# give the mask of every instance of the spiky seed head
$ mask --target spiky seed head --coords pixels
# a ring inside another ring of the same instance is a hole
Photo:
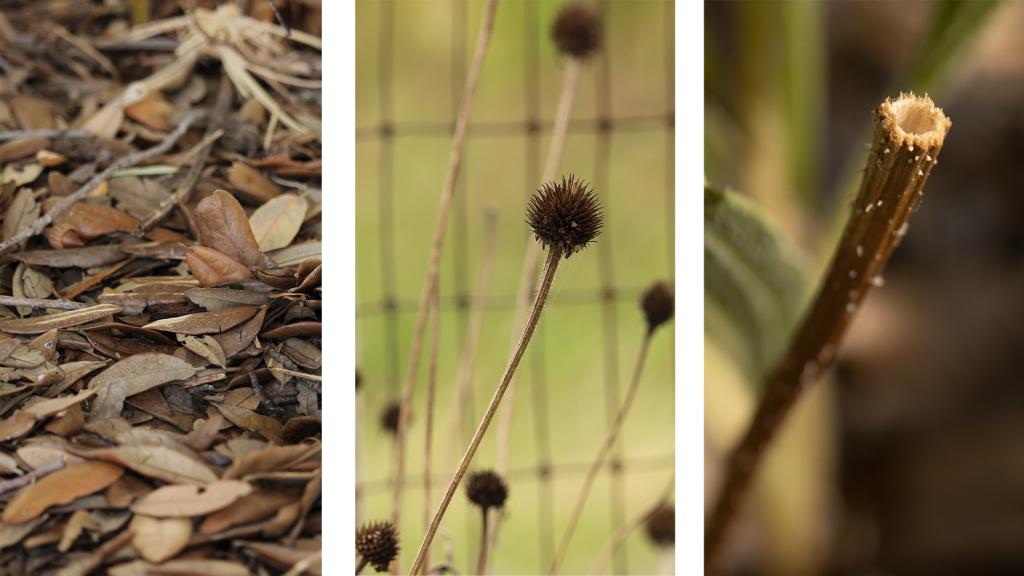
[[[600,14],[596,8],[582,2],[574,2],[564,6],[560,11],[555,20],[551,31],[552,38],[561,53],[582,59],[588,57],[600,48],[603,37],[603,22]]]
[[[546,183],[531,196],[527,212],[527,221],[538,241],[548,248],[559,248],[565,259],[586,247],[601,231],[604,221],[601,205],[596,194],[588,188],[587,184],[572,175],[560,180]]]
[[[674,545],[675,528],[674,509],[674,505],[662,505],[649,516],[646,522],[645,526],[647,534],[651,541],[657,546],[666,547]]]
[[[392,522],[380,522],[365,525],[357,530],[356,537],[356,550],[359,555],[366,560],[379,572],[387,571],[389,565],[397,556],[400,549],[397,532]]]
[[[674,294],[672,286],[666,282],[660,281],[650,286],[643,294],[641,304],[647,323],[649,332],[653,332],[656,328],[671,319],[674,313]]]
[[[467,483],[466,492],[470,501],[484,509],[503,507],[508,495],[508,488],[503,479],[495,472],[488,470],[473,473]]]
[[[386,431],[392,434],[397,434],[398,430],[401,411],[401,407],[399,401],[393,401],[388,403],[382,411],[380,419],[381,427]]]

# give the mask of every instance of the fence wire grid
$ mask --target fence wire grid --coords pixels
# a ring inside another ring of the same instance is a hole
[[[671,0],[605,1],[595,2],[605,17],[604,46],[582,72],[559,175],[575,171],[599,191],[608,219],[597,245],[568,261],[568,280],[561,276],[518,374],[509,472],[510,506],[492,562],[495,573],[546,573],[580,484],[628,384],[643,328],[638,297],[653,280],[673,278],[674,252],[674,6]],[[394,477],[390,438],[381,429],[378,416],[385,403],[400,398],[436,207],[456,114],[485,1],[471,0],[423,3],[389,0],[361,0],[357,5],[357,361],[363,384],[357,396],[357,522],[389,518]],[[511,342],[516,289],[527,237],[522,211],[539,183],[561,83],[561,68],[547,33],[561,1],[501,0],[470,121],[439,279],[441,331],[430,506],[432,512],[452,472],[445,468],[447,453],[460,456],[504,365]],[[674,469],[672,329],[656,339],[636,403],[610,462],[592,493],[563,571],[585,571],[614,531],[653,503]],[[499,213],[495,258],[466,425],[454,447],[449,445],[451,397],[482,255],[484,211]],[[422,416],[430,334],[429,325],[413,402],[403,508],[401,565],[407,570],[423,532]],[[480,529],[478,513],[462,504],[461,489],[436,540],[432,564],[452,562],[464,573],[475,564]],[[634,539],[616,553],[610,567],[616,574],[653,571],[655,553]],[[493,466],[497,417],[472,468]],[[568,379],[595,380],[584,399]],[[506,185],[499,171],[516,173]],[[509,117],[509,103],[519,103],[515,116]],[[447,68],[447,82],[436,72]]]

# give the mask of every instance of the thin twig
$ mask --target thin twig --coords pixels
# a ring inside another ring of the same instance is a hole
[[[141,237],[166,216],[172,208],[180,203],[187,202],[203,170],[213,148],[213,143],[224,133],[220,127],[231,100],[232,91],[230,81],[222,75],[214,108],[204,139],[185,156],[196,155],[186,176],[179,184],[174,193],[162,201],[150,216],[140,223],[135,232],[135,236]]]
[[[0,243],[0,255],[4,254],[16,247],[26,240],[42,232],[55,218],[72,205],[85,198],[87,194],[111,176],[116,171],[133,166],[156,156],[166,153],[188,130],[195,120],[206,114],[201,111],[194,111],[187,116],[177,128],[169,134],[161,143],[146,150],[132,153],[114,162],[104,170],[92,178],[74,192],[61,199],[45,214],[36,219],[32,224],[10,238]]]
[[[761,398],[748,428],[726,462],[725,478],[705,528],[705,573],[711,576],[720,572],[728,532],[756,471],[777,431],[805,388],[813,384],[819,375],[830,367],[851,321],[870,288],[878,284],[887,261],[904,234],[914,206],[920,201],[925,183],[941,149],[950,122],[930,99],[901,94],[897,100],[888,99],[877,109],[874,136],[860,190],[820,290],[779,364],[767,375]]]
[[[481,507],[482,528],[481,529],[481,539],[477,567],[475,574],[484,576],[487,572],[487,566],[489,542],[488,533],[488,507]]]
[[[642,373],[653,332],[648,330],[643,338],[629,388],[626,395],[600,448],[589,469],[582,486],[578,492],[577,498],[564,533],[558,547],[549,570],[549,574],[557,574],[567,551],[590,491],[599,471],[603,466],[618,437],[638,390]]]
[[[0,296],[0,305],[22,307],[38,309],[65,310],[75,310],[88,307],[90,306],[87,304],[61,299],[47,299],[25,298],[10,296]]]
[[[456,182],[460,173],[463,145],[470,112],[480,73],[492,32],[498,0],[489,0],[481,22],[473,60],[468,72],[452,138],[449,163],[441,194],[436,225],[423,288],[421,292],[407,373],[404,382],[397,436],[396,465],[395,464],[396,480],[392,504],[392,524],[400,526],[402,486],[401,478],[404,473],[406,438],[408,430],[410,408],[415,379],[418,370],[429,305],[437,286],[440,259],[446,235],[448,221]],[[393,563],[393,571],[398,572],[398,560]]]
[[[549,293],[557,267],[562,255],[560,248],[554,246],[550,249],[544,273],[540,282],[535,302],[522,334],[503,376],[461,461],[445,492],[444,496],[436,511],[419,549],[410,574],[418,574],[424,563],[426,549],[428,549],[455,492],[467,470],[497,410],[535,330]]]
[[[430,503],[432,499],[431,471],[432,448],[432,440],[434,424],[434,412],[437,377],[437,369],[440,334],[440,317],[439,290],[435,290],[431,303],[432,327],[426,401],[425,443],[424,460],[424,472],[423,483],[424,487],[423,510],[424,529],[429,528],[430,512]],[[429,567],[429,547],[424,561]]]
[[[59,459],[47,464],[21,476],[6,481],[0,482],[0,495],[19,488],[47,475],[63,468],[65,465],[64,459]]]
[[[655,513],[668,502],[674,487],[674,474],[669,480],[668,484],[654,504],[645,511],[637,515],[632,519],[620,526],[599,553],[597,559],[589,574],[603,574],[609,562],[617,550],[636,529],[641,526]]]
[[[83,130],[21,130],[0,132],[0,142],[28,138],[68,139],[86,139],[95,138],[95,134],[91,132]]]

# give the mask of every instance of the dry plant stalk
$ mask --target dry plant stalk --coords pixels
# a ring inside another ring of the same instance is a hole
[[[544,308],[560,261],[585,248],[599,234],[605,220],[596,195],[581,181],[572,175],[560,181],[546,184],[532,197],[527,213],[527,220],[537,240],[549,249],[548,256],[530,315],[506,369],[458,466],[432,519],[419,549],[410,574],[417,574],[424,564],[426,553],[455,492],[467,470],[496,412],[532,337]],[[486,564],[486,551],[482,559]]]
[[[669,502],[674,488],[674,475],[673,475],[654,504],[644,511],[620,526],[598,554],[597,559],[590,572],[592,574],[604,574],[610,561],[616,552],[626,540],[638,527],[642,526],[656,513]]]
[[[606,461],[617,440],[637,393],[651,340],[657,328],[672,317],[674,310],[674,293],[666,283],[657,282],[647,290],[642,299],[642,306],[647,322],[647,330],[643,337],[627,394],[623,399],[608,432],[588,470],[582,486],[578,492],[574,507],[549,569],[549,574],[557,574],[565,556],[593,484]]]
[[[705,539],[705,572],[712,575],[719,572],[729,529],[761,461],[776,432],[805,388],[815,382],[818,375],[830,367],[847,328],[870,288],[882,284],[882,273],[891,254],[906,232],[910,216],[922,196],[924,185],[937,159],[951,122],[928,97],[901,94],[899,98],[886,100],[877,108],[874,134],[861,186],[830,268],[808,313],[777,367],[767,375],[763,394],[747,430],[727,461],[725,479],[706,524]]]
[[[431,497],[432,493],[432,443],[434,424],[434,412],[437,378],[437,372],[440,332],[440,314],[439,289],[435,289],[431,303],[432,327],[426,403],[426,415],[423,484],[424,491],[423,520],[425,529],[429,526]],[[428,549],[425,563],[429,566],[429,549]]]
[[[418,305],[416,325],[411,348],[408,369],[404,382],[398,427],[395,466],[395,486],[393,495],[392,522],[397,528],[400,524],[406,441],[410,408],[414,383],[418,370],[430,301],[437,286],[440,259],[446,234],[448,221],[456,182],[460,173],[463,145],[469,116],[478,80],[493,28],[498,0],[489,0],[480,27],[472,63],[468,71],[452,140],[449,163],[441,194],[437,220],[427,268],[427,274]],[[397,574],[397,559],[391,570]]]

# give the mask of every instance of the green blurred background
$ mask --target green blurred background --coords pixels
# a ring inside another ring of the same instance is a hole
[[[562,265],[541,325],[519,371],[510,449],[510,500],[492,565],[494,573],[545,572],[587,467],[607,429],[611,407],[625,391],[645,327],[638,305],[639,294],[654,281],[673,278],[674,7],[670,1],[598,2],[605,16],[605,50],[584,65],[559,174],[575,173],[594,184],[607,210],[607,228],[594,246]],[[379,426],[380,411],[400,394],[449,148],[452,122],[485,5],[484,1],[384,2],[357,2],[357,135],[357,363],[363,379],[358,397],[358,521],[390,518],[393,439]],[[491,208],[497,213],[497,247],[473,383],[473,425],[502,373],[511,347],[513,303],[528,239],[523,213],[528,196],[537,188],[565,66],[549,39],[549,29],[561,2],[499,1],[492,42],[484,64],[470,121],[462,171],[441,266],[441,329],[433,465],[435,473],[431,512],[452,472],[441,467],[465,449],[464,440],[452,445],[450,434],[455,376],[484,244],[484,213]],[[638,397],[621,436],[622,486],[614,489],[605,473],[597,481],[564,564],[563,573],[586,573],[618,524],[647,510],[671,480],[674,463],[673,333],[670,327],[655,336]],[[424,531],[422,482],[427,345],[414,400],[402,525],[402,566],[408,568]],[[442,562],[448,548],[460,573],[470,572],[478,550],[480,520],[459,489],[433,547],[432,564]],[[659,556],[639,531],[611,565],[616,572],[654,573]],[[493,424],[477,455],[473,468],[492,467],[497,457]],[[553,467],[549,489],[536,469],[547,461]],[[598,167],[601,146],[607,146],[608,162]]]

